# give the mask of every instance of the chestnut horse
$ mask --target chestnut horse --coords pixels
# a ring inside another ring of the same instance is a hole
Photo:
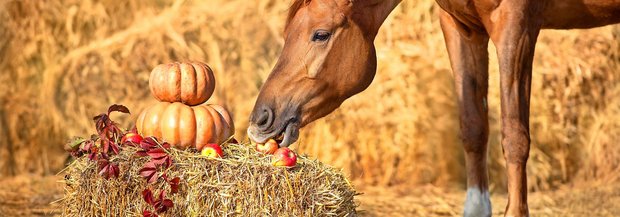
[[[508,181],[508,201],[505,216],[528,216],[526,170],[530,142],[529,121],[530,93],[533,55],[539,31],[544,28],[561,29],[596,27],[620,22],[620,0],[435,0],[442,10],[439,16],[454,76],[460,114],[460,126],[465,153],[468,187],[463,216],[491,216],[491,206],[489,198],[486,159],[489,126],[486,101],[488,85],[488,45],[489,39],[496,45],[500,71],[502,138],[501,142],[506,162]],[[283,136],[282,146],[287,146],[296,141],[301,127],[332,112],[346,99],[364,90],[372,81],[376,71],[376,55],[373,42],[380,27],[388,15],[402,1],[398,0],[295,0],[290,9],[284,32],[285,43],[277,63],[262,88],[250,118],[249,137],[256,142],[263,142],[270,138]]]

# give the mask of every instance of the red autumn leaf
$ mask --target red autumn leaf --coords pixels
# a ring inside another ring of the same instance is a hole
[[[99,123],[100,120],[106,116],[108,115],[104,114],[101,114],[99,115],[98,115],[94,117],[93,116],[93,120],[97,123]]]
[[[157,180],[156,171],[143,171],[145,172],[141,172],[141,175],[145,178],[146,178],[148,183],[152,183],[156,181]]]
[[[108,171],[108,169],[109,161],[105,159],[102,159],[98,161],[99,167],[99,175],[101,176],[105,176],[105,175]]]
[[[158,217],[158,215],[157,214],[152,212],[145,209],[144,211],[143,209],[143,217]]]
[[[147,204],[153,205],[154,204],[154,200],[153,195],[150,189],[145,189],[142,193],[143,198]]]
[[[130,141],[126,141],[120,145],[124,146],[139,147],[139,143],[137,143]]]
[[[109,120],[108,116],[104,114],[102,114],[95,117],[94,117],[96,129],[97,131],[100,135],[104,134],[105,129]]]
[[[142,169],[139,170],[141,176],[146,179],[148,183],[152,183],[156,181],[157,180],[157,176],[156,175],[157,171],[156,166],[151,162],[149,162],[145,164]]]
[[[166,170],[171,164],[171,158],[168,156],[163,156],[165,157],[156,158],[152,158],[150,162],[154,163],[156,165],[162,165]]]
[[[89,151],[93,145],[94,144],[93,140],[87,140],[85,141],[84,142],[82,148],[82,150],[87,151]]]
[[[102,149],[102,153],[107,153],[109,149],[109,141],[107,140],[101,140],[100,142]]]
[[[163,164],[166,169],[168,169],[172,164],[172,160],[170,156],[168,156],[166,162]]]
[[[171,146],[168,142],[164,142],[162,145],[163,148],[167,150],[168,150],[172,147]]]
[[[172,200],[168,199],[165,198],[165,191],[160,191],[160,193],[158,198],[155,202],[154,200],[154,206],[156,210],[157,213],[161,213],[165,212],[169,209],[173,207],[174,204]]]
[[[122,138],[123,133],[121,129],[119,128],[117,123],[112,121],[111,123],[112,124],[108,126],[108,131],[112,133],[112,135],[116,137],[116,139],[120,139],[121,136]],[[111,137],[110,139],[112,139]]]
[[[100,155],[102,159],[109,160],[109,155],[108,155],[105,153],[101,153]]]
[[[147,152],[144,150],[138,150],[140,151],[136,151],[135,155],[136,153],[136,155],[141,157],[148,156]]]
[[[107,160],[107,158],[104,158],[98,161],[99,167],[99,175],[105,178],[106,179],[113,177],[117,178],[119,175],[119,171],[118,164],[112,163]]]
[[[165,199],[158,201],[158,202],[156,206],[157,207],[156,209],[157,213],[161,213],[166,212],[166,211],[174,206],[173,201],[169,199]]]
[[[171,188],[171,193],[173,194],[178,192],[179,187],[180,179],[179,177],[177,177],[173,178],[173,179],[169,181],[169,184]]]
[[[147,151],[156,147],[157,147],[157,143],[158,144],[155,138],[153,137],[145,137],[140,144],[140,147],[143,149],[147,150]]]
[[[92,153],[89,153],[88,158],[89,160],[94,161],[98,160],[97,154],[98,154],[96,150],[98,149],[94,148],[93,149],[95,150],[90,152]]]
[[[117,104],[112,104],[108,109],[108,116],[111,112],[115,111],[129,114],[130,112],[128,108],[126,106]]]
[[[156,148],[158,149],[153,149],[148,151],[147,153],[150,157],[154,159],[158,159],[166,157],[168,155],[165,151],[165,150],[161,148]]]
[[[110,167],[109,170],[109,174],[114,177],[117,178],[119,177],[119,173],[120,173],[118,164],[110,164],[109,167]]]
[[[76,151],[70,152],[70,155],[74,157],[74,158],[78,158],[82,156],[83,156],[84,152],[82,150],[78,150]]]
[[[120,150],[120,147],[115,143],[108,143],[110,144],[110,148],[111,148],[114,154],[118,154]]]
[[[120,145],[125,146],[130,146],[137,147],[137,144],[133,143],[135,142],[128,141],[126,141]]]

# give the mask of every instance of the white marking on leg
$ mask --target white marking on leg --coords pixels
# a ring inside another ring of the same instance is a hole
[[[466,199],[464,206],[464,217],[491,217],[492,211],[489,193],[486,189],[483,193],[478,187],[468,187]]]

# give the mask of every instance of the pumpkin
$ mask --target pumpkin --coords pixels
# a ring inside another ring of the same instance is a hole
[[[215,143],[219,144],[230,138],[234,132],[234,125],[231,117],[227,110],[218,105],[209,105],[189,106],[179,102],[158,102],[157,104],[143,111],[139,116],[136,122],[136,127],[139,133],[144,136],[153,136],[178,148],[184,149],[194,147],[201,151],[205,145],[209,143]]]
[[[211,68],[206,64],[199,62],[177,62],[159,65],[152,70],[149,80],[149,86],[152,93],[157,100],[165,102],[180,102],[189,105],[196,105],[204,103],[210,98],[214,91],[215,85],[215,79]]]

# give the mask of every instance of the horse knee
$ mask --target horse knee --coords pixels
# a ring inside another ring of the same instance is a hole
[[[462,134],[461,137],[465,151],[469,153],[484,153],[486,150],[486,145],[488,137],[488,131],[485,127],[474,124],[472,125],[462,125],[461,130]]]
[[[530,143],[530,136],[529,132],[526,127],[521,124],[509,124],[503,127],[502,132],[503,136],[502,140],[502,144],[505,160],[506,158],[507,163],[525,163],[528,159],[529,155]]]

